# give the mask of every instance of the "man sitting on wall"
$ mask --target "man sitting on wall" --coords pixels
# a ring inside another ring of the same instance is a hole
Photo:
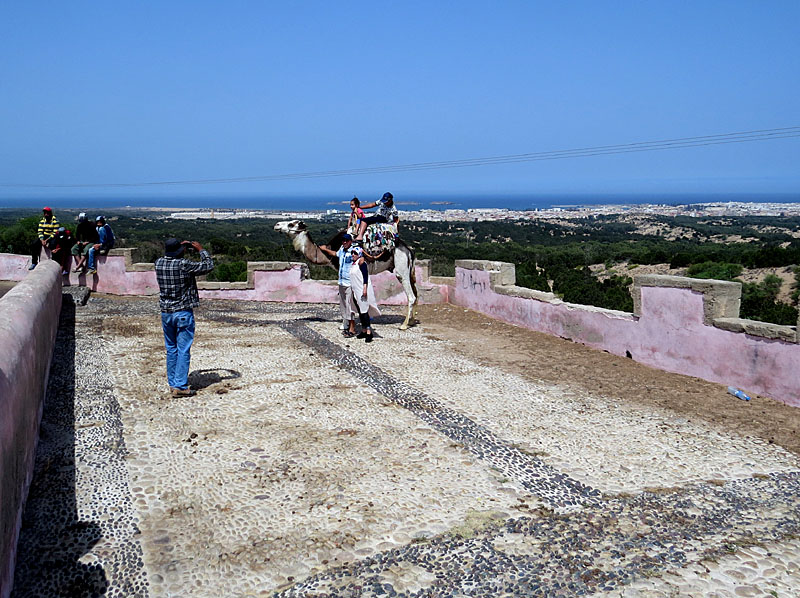
[[[50,249],[54,238],[58,230],[59,226],[58,220],[54,216],[51,207],[43,207],[43,216],[39,223],[37,232],[38,238],[30,245],[31,253],[31,264],[28,270],[33,270],[38,263],[42,249]]]
[[[105,220],[103,216],[96,217],[96,225],[99,242],[90,247],[88,255],[88,269],[87,274],[92,275],[97,274],[96,264],[97,254],[106,255],[110,249],[114,248],[115,238],[110,225],[106,224]]]
[[[75,272],[85,271],[89,252],[92,246],[99,243],[99,237],[95,224],[88,219],[85,213],[80,213],[75,237],[77,242],[73,246],[71,252],[76,260]]]
[[[58,231],[53,240],[52,249],[52,258],[60,264],[63,276],[69,274],[69,269],[70,251],[74,243],[74,240],[69,230],[63,227],[59,227]]]

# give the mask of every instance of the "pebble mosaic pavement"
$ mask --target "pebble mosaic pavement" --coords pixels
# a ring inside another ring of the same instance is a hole
[[[23,524],[13,596],[584,596],[616,598],[643,596],[797,596],[800,588],[800,460],[784,449],[570,387],[539,384],[479,366],[448,350],[447,342],[426,335],[424,324],[402,333],[397,315],[377,319],[374,344],[339,336],[335,307],[207,301],[198,313],[191,382],[201,390],[195,398],[173,399],[166,397],[162,340],[156,300],[92,297],[86,306],[75,306],[66,294],[34,476]]]

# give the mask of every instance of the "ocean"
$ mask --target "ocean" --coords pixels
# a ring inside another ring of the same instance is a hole
[[[800,203],[800,192],[775,194],[761,193],[653,194],[500,194],[496,195],[480,194],[429,194],[396,194],[395,202],[399,210],[502,208],[520,211],[568,206],[659,204],[664,205],[679,205],[720,202],[779,203]],[[80,197],[0,198],[0,208],[29,208],[39,210],[45,205],[55,208],[79,209],[156,207],[180,210],[199,209],[232,209],[280,211],[307,211],[348,210],[349,197],[319,195],[272,196],[236,195],[227,196],[123,197]],[[362,203],[374,201],[379,197],[360,197]]]

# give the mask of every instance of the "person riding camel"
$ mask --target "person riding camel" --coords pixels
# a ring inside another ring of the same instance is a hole
[[[350,203],[351,213],[349,217],[346,232],[352,236],[357,235],[360,225],[360,224],[364,217],[364,212],[360,205],[360,200],[354,196]]]
[[[392,223],[396,235],[399,218],[398,211],[394,205],[393,196],[390,192],[386,192],[379,201],[363,204],[362,209],[368,209],[378,206],[377,214],[360,219],[362,220],[356,237],[355,242],[359,243],[363,241],[364,233],[368,225],[376,223]]]

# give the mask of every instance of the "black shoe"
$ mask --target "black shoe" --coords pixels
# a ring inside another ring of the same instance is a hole
[[[363,330],[356,335],[356,338],[361,339],[365,338],[367,335]]]
[[[370,333],[370,334],[365,335],[365,342],[367,343],[371,343],[373,340],[373,334]]]

